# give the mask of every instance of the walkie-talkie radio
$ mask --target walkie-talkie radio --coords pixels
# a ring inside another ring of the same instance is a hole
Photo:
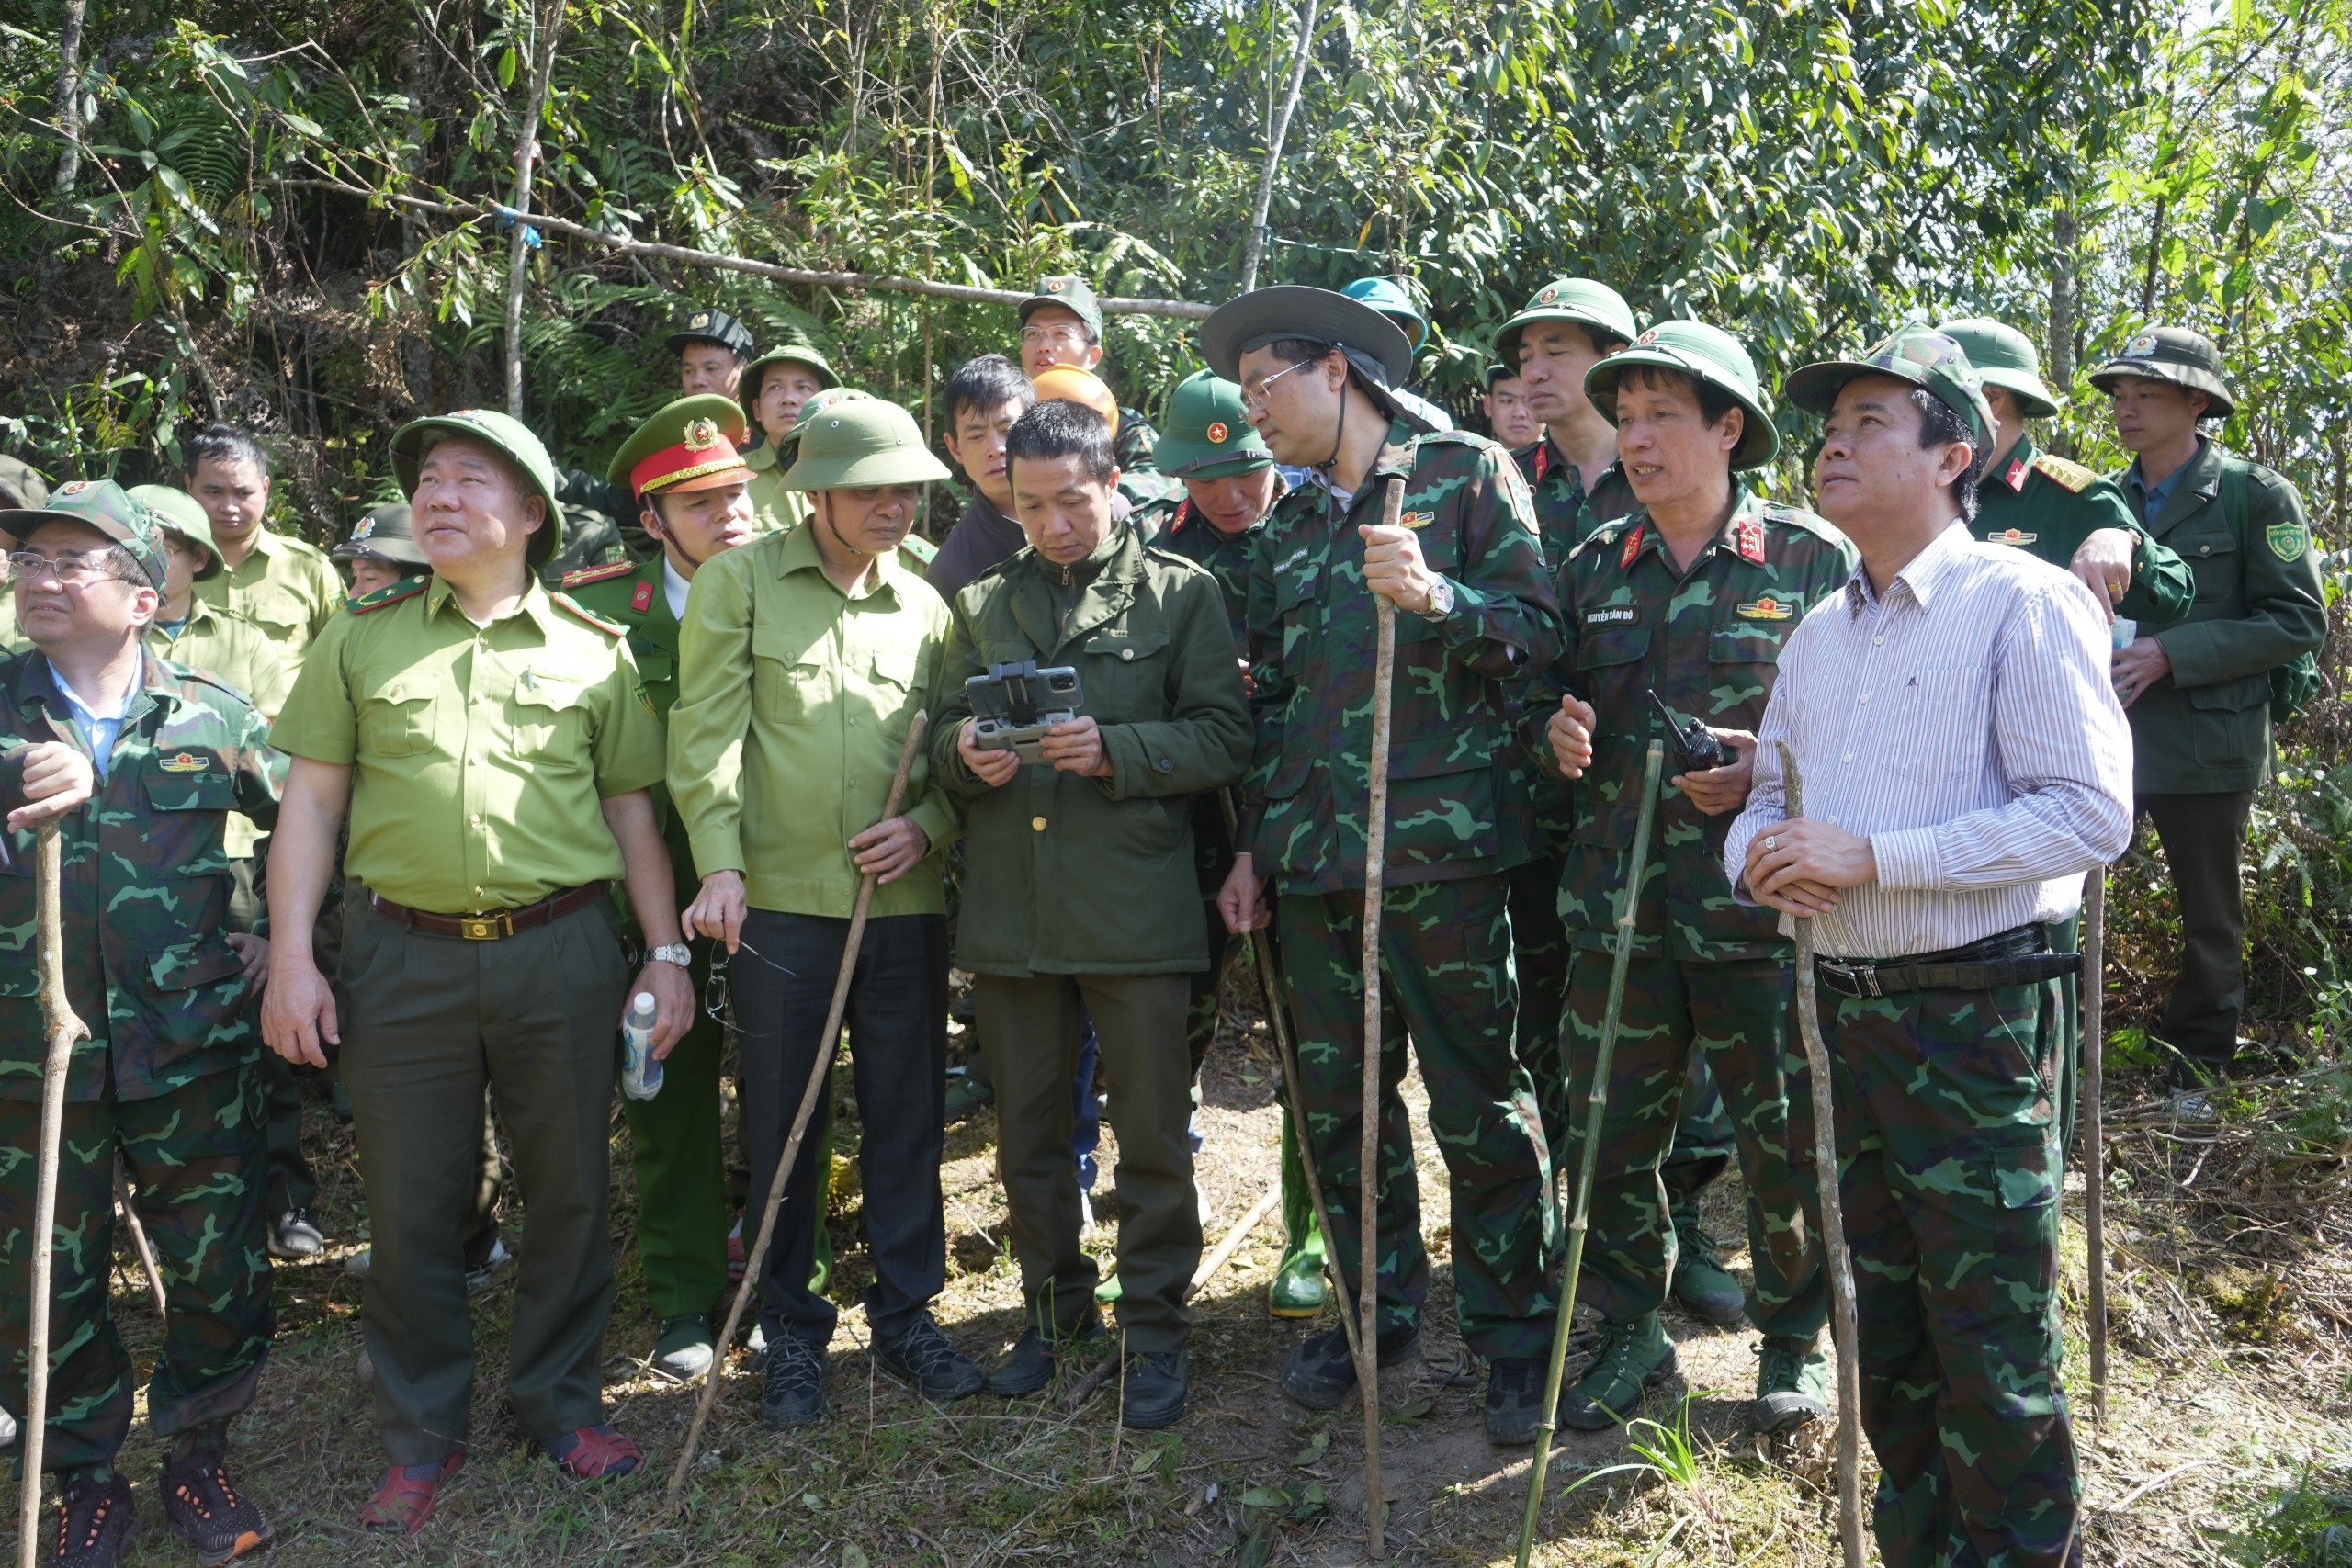
[[[1652,689],[1648,694],[1649,700],[1666,722],[1674,743],[1682,772],[1690,773],[1710,770],[1736,762],[1736,751],[1705,726],[1694,718],[1685,727]]]
[[[1051,727],[1076,719],[1082,706],[1082,692],[1077,669],[1068,666],[1041,668],[1033,660],[1017,663],[991,664],[987,674],[969,678],[966,683],[976,720],[975,744],[981,750],[1013,750],[1025,764],[1043,761],[1037,743]]]

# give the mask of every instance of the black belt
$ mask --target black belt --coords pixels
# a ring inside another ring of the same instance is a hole
[[[2043,981],[2080,971],[2080,955],[2048,953],[2043,928],[2039,923],[2016,928],[1961,947],[1884,961],[1817,958],[1815,964],[1816,981],[1822,988],[1848,998],[1879,998],[1892,994],[1932,990],[1984,990]]]

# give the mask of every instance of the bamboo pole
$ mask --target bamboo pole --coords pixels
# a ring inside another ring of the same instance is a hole
[[[2091,1406],[2094,1424],[2103,1428],[2107,1415],[2108,1363],[2107,1259],[2104,1216],[2103,1015],[2106,867],[2100,864],[2087,874],[2084,900],[2078,1020],[2086,1168],[2086,1235],[2088,1260]]]

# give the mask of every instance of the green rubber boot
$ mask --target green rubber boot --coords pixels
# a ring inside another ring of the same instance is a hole
[[[1329,1297],[1324,1239],[1307,1188],[1295,1129],[1285,1109],[1280,1135],[1282,1201],[1286,1236],[1285,1252],[1269,1292],[1269,1310],[1273,1316],[1283,1318],[1310,1318],[1321,1311]]]

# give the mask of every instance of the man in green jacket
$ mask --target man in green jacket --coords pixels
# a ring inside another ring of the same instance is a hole
[[[2235,406],[2215,346],[2188,328],[2159,327],[2138,333],[2089,379],[2110,398],[2118,439],[2136,458],[2118,477],[2151,535],[2187,562],[2195,579],[2195,602],[2184,622],[2143,633],[2114,655],[2113,678],[2134,733],[2135,811],[2154,823],[2179,899],[2184,947],[2179,977],[2154,1034],[2179,1055],[2176,1069],[2185,1081],[2202,1081],[2227,1072],[2242,1046],[2244,913],[2239,856],[2253,795],[2273,769],[2271,706],[2273,673],[2320,649],[2326,632],[2325,602],[2300,495],[2286,479],[2226,449],[2198,429],[2200,420],[2229,417]]]
[[[1080,1244],[1080,1194],[1069,1179],[1070,1092],[1084,1022],[1091,1016],[1112,1087],[1117,1164],[1119,1314],[1127,1351],[1121,1418],[1131,1427],[1162,1427],[1182,1416],[1188,1385],[1186,1292],[1202,1236],[1186,1132],[1191,1081],[1186,1033],[1190,976],[1211,965],[1199,915],[1192,818],[1193,797],[1238,782],[1247,759],[1249,721],[1236,653],[1216,582],[1192,563],[1150,548],[1110,511],[1116,477],[1106,423],[1090,408],[1046,401],[1026,412],[1007,435],[1011,481],[1028,547],[957,596],[932,758],[944,781],[967,799],[967,838],[956,964],[975,976],[978,1031],[1000,1104],[999,1160],[1025,1295],[1025,1330],[989,1386],[1010,1396],[1045,1388],[1062,1352],[1099,1332],[1096,1265]],[[980,744],[970,679],[1066,666],[1079,671],[1080,710],[1036,740],[1037,761]]]
[[[808,503],[803,494],[785,489],[781,481],[790,461],[787,446],[803,410],[820,392],[841,386],[840,380],[821,354],[806,344],[789,343],[759,355],[743,372],[739,397],[745,416],[765,439],[741,455],[751,474],[750,491],[753,510],[763,530],[773,531],[791,527],[806,520]]]
[[[876,1364],[931,1400],[952,1401],[979,1392],[980,1372],[942,1333],[929,1311],[946,1277],[942,1190],[947,963],[942,848],[957,830],[956,811],[930,768],[917,767],[899,814],[882,816],[898,760],[916,712],[937,710],[947,610],[899,552],[931,481],[947,477],[903,408],[862,395],[831,402],[804,418],[786,486],[810,497],[808,523],[707,561],[696,578],[680,635],[680,698],[670,713],[670,775],[701,886],[685,918],[690,932],[725,941],[741,1048],[741,1088],[756,1213],[776,1179],[786,1191],[761,1286],[767,1355],[762,1418],[774,1427],[805,1426],[823,1415],[826,1353],[838,1314],[809,1284],[830,1095],[789,1172],[778,1175],[783,1146],[817,1057],[862,874],[877,880],[846,1010],[860,1122],[864,1220],[875,1280],[864,1298]]]
[[[679,633],[691,583],[706,563],[757,536],[747,468],[736,445],[747,432],[735,400],[704,393],[674,400],[643,422],[613,458],[606,479],[639,496],[641,525],[662,552],[645,563],[583,569],[565,576],[560,586],[586,609],[623,626],[655,715],[667,719],[680,691]],[[623,1099],[639,1196],[636,1236],[649,1307],[659,1325],[651,1362],[656,1372],[684,1381],[704,1375],[713,1354],[712,1314],[727,1290],[729,1222],[720,1122],[722,1028],[707,1011],[699,1010],[664,1059],[664,1086],[651,1100]],[[700,886],[686,830],[665,785],[652,791],[663,822],[680,909],[691,903]],[[688,972],[698,996],[708,984],[712,950],[699,945]]]

